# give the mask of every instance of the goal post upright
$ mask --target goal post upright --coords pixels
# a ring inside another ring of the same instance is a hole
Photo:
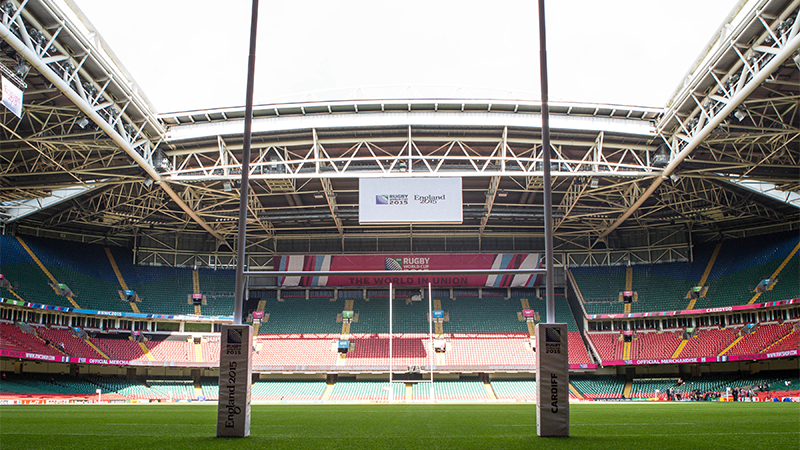
[[[233,319],[233,324],[225,324],[221,325],[219,380],[219,398],[217,408],[217,418],[216,437],[248,437],[250,433],[251,415],[251,393],[253,338],[252,327],[242,323],[245,292],[246,235],[249,192],[249,172],[252,130],[258,14],[259,0],[252,0],[250,28],[243,143],[241,179],[238,218],[237,251]]]
[[[389,403],[393,403],[393,349],[392,351],[393,343],[393,285],[390,281],[389,288]]]
[[[433,335],[432,292],[432,285],[429,281],[428,286],[429,308],[429,350],[430,372],[430,402],[435,402],[433,379],[434,381],[434,354],[435,350],[434,346]]]
[[[551,151],[549,119],[548,78],[545,18],[545,0],[538,0],[539,61],[540,65],[542,144],[543,174],[543,191],[545,252],[546,322],[535,324],[536,350],[536,381],[537,403],[536,428],[538,436],[569,437],[569,375],[568,352],[568,331],[566,323],[555,323],[553,248],[553,229],[552,206]]]

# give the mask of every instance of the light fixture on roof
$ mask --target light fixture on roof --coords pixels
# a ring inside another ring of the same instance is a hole
[[[152,186],[153,182],[153,180],[149,178],[147,179],[145,179],[143,183],[148,188]]]
[[[680,179],[679,175],[673,174],[669,176],[671,177],[670,178],[673,183],[677,183]]]
[[[670,156],[670,149],[666,143],[661,143],[653,156],[651,164],[656,167],[664,167],[668,165]]]
[[[745,111],[741,108],[737,108],[734,113],[734,117],[740,122],[746,117],[746,115]]]
[[[599,187],[599,180],[596,178],[592,178],[590,181],[590,187],[594,189]]]
[[[508,193],[504,190],[498,190],[497,195],[499,197],[503,198],[507,197]]]
[[[77,125],[82,129],[86,129],[85,128],[89,123],[89,122],[88,118],[84,117],[82,117],[77,121]]]
[[[320,199],[324,198],[324,194],[321,192],[315,192],[313,195],[315,199]]]
[[[224,192],[232,192],[232,186],[231,182],[227,181],[226,180],[223,184],[223,188]]]
[[[15,69],[16,72],[19,77],[24,79],[27,75],[29,72],[31,68],[28,64],[25,63],[24,59],[20,58],[19,57]]]

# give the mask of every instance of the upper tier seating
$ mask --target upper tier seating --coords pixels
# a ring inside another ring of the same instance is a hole
[[[57,343],[53,343],[49,345],[42,339],[31,333],[25,333],[15,324],[4,322],[0,322],[0,347],[8,350],[17,351],[28,352],[45,355],[63,356],[65,354],[58,350]],[[41,327],[35,327],[35,330],[41,330]]]
[[[47,339],[56,346],[64,345],[64,351],[71,356],[87,358],[104,359],[99,353],[82,339],[73,336],[73,330],[57,328],[38,328],[38,333]]]
[[[775,343],[769,347],[768,346],[767,352],[779,352],[783,351],[796,349],[800,348],[800,328],[795,328],[795,329]]]
[[[145,344],[155,361],[167,361],[186,362],[194,360],[194,345],[184,340],[163,340],[161,341],[147,341]],[[146,358],[143,356],[138,359]],[[190,360],[190,353],[192,357]]]
[[[716,328],[698,328],[695,336],[689,339],[679,356],[680,358],[717,356],[729,345],[736,339],[737,329],[731,328],[720,329]]]
[[[341,323],[336,322],[337,316],[344,308],[344,301],[340,300],[332,302],[325,298],[306,299],[302,298],[286,298],[283,302],[276,299],[262,299],[266,301],[265,312],[269,314],[268,322],[262,323],[259,330],[259,334],[292,334],[315,333],[336,333],[341,331]]]
[[[129,361],[146,359],[143,351],[137,342],[129,340],[98,338],[91,338],[92,343],[96,346],[106,355],[111,359],[116,360],[125,360]]]
[[[792,325],[788,323],[782,324],[771,324],[758,326],[754,332],[744,335],[741,340],[734,345],[725,355],[743,355],[760,353],[791,332]]]
[[[663,359],[670,358],[681,342],[681,332],[672,332],[668,331],[663,333],[655,332],[637,332],[634,337],[631,343],[631,359]]]
[[[755,294],[753,290],[760,281],[771,277],[791,253],[799,241],[796,233],[780,233],[752,238],[723,241],[705,284],[708,288],[706,294],[695,301],[694,308],[707,308],[747,304],[752,300]],[[631,303],[631,312],[673,311],[686,309],[690,303],[686,293],[699,283],[717,244],[703,244],[695,247],[693,262],[679,263],[645,264],[632,266],[632,290],[638,293],[638,301]],[[584,306],[588,314],[623,314],[625,305],[619,299],[619,293],[626,289],[626,268],[622,266],[602,266],[598,267],[577,267],[570,269],[584,299]],[[764,302],[800,298],[800,255],[795,254],[777,276],[778,283],[759,297],[758,302]]]
[[[613,332],[593,332],[587,333],[591,340],[602,361],[619,360],[623,359],[623,343],[620,332],[615,331]]]
[[[568,332],[568,363],[572,365],[575,364],[591,364],[592,362],[580,333],[578,332]]]

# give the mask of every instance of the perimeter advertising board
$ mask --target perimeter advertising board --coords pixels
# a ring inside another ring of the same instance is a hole
[[[463,223],[462,191],[462,178],[361,178],[359,182],[359,223]]]
[[[537,416],[537,436],[569,436],[569,404],[568,355],[567,351],[568,335],[566,324],[537,323],[535,329],[535,337],[538,344],[536,364]]]
[[[219,393],[217,431],[217,437],[248,437],[250,432],[252,357],[252,327],[248,325],[230,325],[226,324],[221,326]]]

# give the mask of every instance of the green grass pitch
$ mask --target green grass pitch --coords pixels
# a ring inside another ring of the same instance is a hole
[[[800,403],[640,403],[612,404],[599,402],[595,404],[574,404],[570,406],[571,438],[541,438],[536,436],[535,404],[420,404],[398,405],[376,404],[259,404],[252,407],[251,436],[247,438],[215,438],[216,404],[0,406],[0,449],[32,449],[231,449],[426,449],[558,449],[562,448],[599,449],[796,449],[800,448]]]

